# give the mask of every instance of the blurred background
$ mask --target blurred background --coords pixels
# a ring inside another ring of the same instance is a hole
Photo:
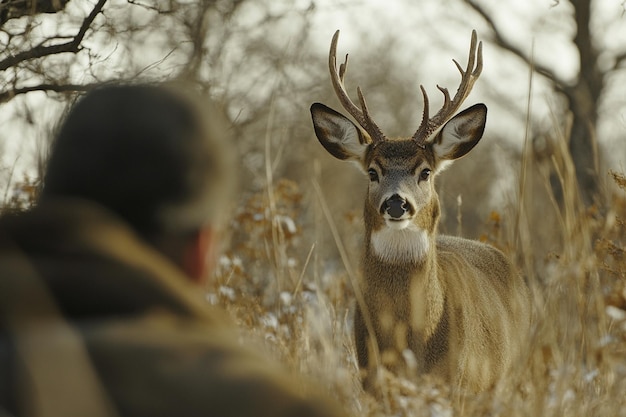
[[[583,203],[588,207],[610,198],[612,184],[607,175],[608,169],[624,170],[626,147],[624,142],[626,97],[622,86],[626,80],[626,21],[624,3],[618,0],[524,1],[455,0],[337,1],[216,0],[176,1],[112,0],[4,0],[0,1],[0,188],[6,197],[25,198],[19,188],[37,183],[56,122],[79,92],[108,81],[159,81],[178,78],[190,80],[221,104],[233,122],[236,144],[241,156],[240,182],[244,191],[257,191],[267,185],[267,164],[270,157],[272,177],[294,180],[307,198],[311,196],[311,179],[317,177],[334,214],[359,216],[365,184],[358,172],[328,157],[314,138],[308,107],[317,100],[340,110],[329,81],[326,57],[333,32],[340,28],[339,55],[350,52],[347,86],[351,94],[361,85],[376,120],[389,136],[410,136],[419,124],[423,104],[418,86],[423,83],[435,107],[442,102],[436,84],[456,90],[460,77],[451,59],[466,63],[471,29],[476,29],[484,45],[484,71],[465,105],[483,101],[489,108],[487,131],[479,147],[437,179],[444,210],[442,231],[478,238],[487,223],[519,203],[521,173],[527,176],[524,189],[534,194],[529,211],[532,220],[553,222],[548,212],[563,199],[556,155],[558,148],[568,149]],[[522,173],[521,164],[525,150],[534,163]]]

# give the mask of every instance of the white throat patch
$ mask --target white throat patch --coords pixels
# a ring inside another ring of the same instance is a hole
[[[412,225],[400,230],[388,227],[384,227],[371,233],[371,245],[374,254],[386,262],[392,263],[409,262],[411,261],[416,262],[422,260],[426,255],[429,249],[429,243],[427,231]]]

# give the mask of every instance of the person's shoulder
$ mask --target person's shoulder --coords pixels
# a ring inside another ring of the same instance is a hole
[[[121,411],[133,415],[181,415],[260,416],[340,416],[345,415],[339,406],[305,381],[291,378],[281,366],[241,344],[235,331],[224,327],[207,326],[203,323],[163,314],[155,314],[148,317],[96,326],[84,330],[90,352],[104,384]]]

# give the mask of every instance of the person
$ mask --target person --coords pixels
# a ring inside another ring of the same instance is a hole
[[[34,416],[344,416],[346,411],[320,390],[239,342],[238,333],[223,311],[206,303],[201,289],[215,264],[221,223],[235,185],[234,159],[227,146],[227,127],[216,110],[180,86],[156,85],[108,85],[93,90],[77,101],[60,126],[53,142],[38,203],[27,212],[4,214],[0,219],[0,415]]]

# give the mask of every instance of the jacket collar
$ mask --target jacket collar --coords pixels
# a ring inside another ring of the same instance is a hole
[[[165,310],[178,315],[193,317],[217,324],[227,322],[223,313],[209,306],[200,289],[194,286],[178,268],[146,243],[121,220],[105,208],[81,199],[60,198],[43,201],[28,212],[0,217],[0,235],[29,261],[50,290],[62,311],[71,318],[96,318],[100,316],[134,315],[151,310]],[[3,245],[0,241],[0,251]]]

